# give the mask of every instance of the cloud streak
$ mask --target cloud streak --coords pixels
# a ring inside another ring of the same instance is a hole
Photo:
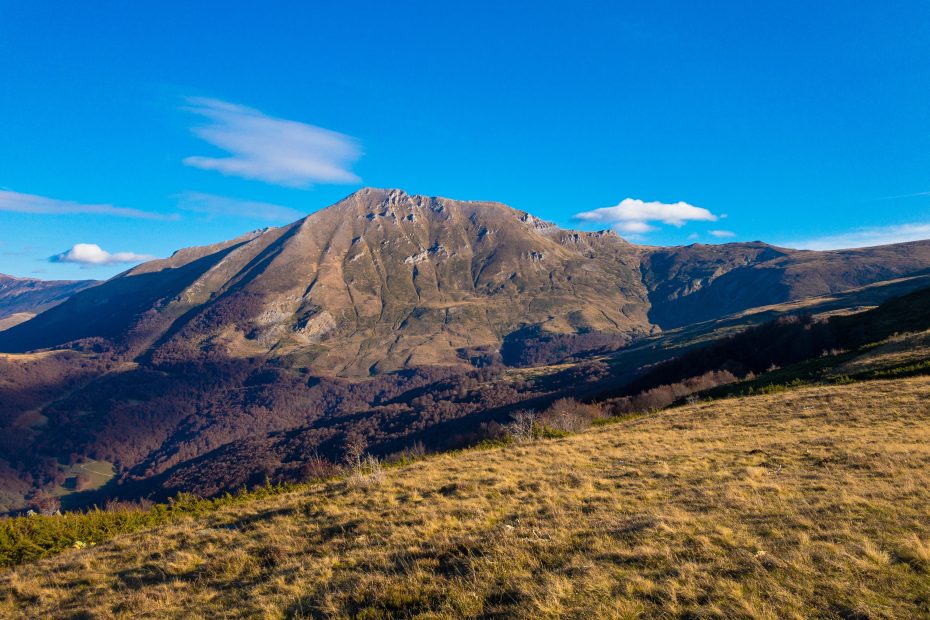
[[[711,230],[707,232],[712,236],[716,238],[732,238],[736,236],[734,232],[727,230]]]
[[[50,257],[48,261],[58,263],[74,263],[86,266],[97,266],[130,263],[137,263],[155,259],[155,256],[130,252],[123,252],[109,253],[96,244],[78,243],[65,252]]]
[[[826,250],[867,247],[930,239],[930,222],[921,222],[880,227],[871,227],[855,229],[837,234],[824,236],[786,243],[781,245],[799,249]]]
[[[183,210],[206,215],[211,218],[216,217],[235,217],[260,220],[282,222],[292,222],[307,215],[293,208],[263,202],[243,200],[199,192],[184,192],[178,196],[178,208]]]
[[[191,156],[183,160],[186,165],[283,186],[304,188],[316,183],[357,183],[361,179],[351,171],[351,165],[359,159],[361,152],[358,142],[347,135],[304,123],[271,117],[249,107],[209,98],[189,98],[187,110],[207,120],[208,124],[192,129],[195,135],[230,155],[226,157]]]
[[[718,217],[705,208],[697,207],[684,202],[666,203],[655,201],[648,202],[632,198],[626,198],[615,206],[596,209],[575,214],[574,219],[581,221],[609,225],[619,232],[637,235],[653,231],[658,228],[653,224],[660,223],[680,227],[691,221],[716,221]]]
[[[46,215],[62,215],[91,214],[120,217],[156,220],[167,220],[176,219],[176,216],[171,216],[130,208],[117,207],[107,204],[87,204],[4,190],[0,190],[0,211],[26,213]]]

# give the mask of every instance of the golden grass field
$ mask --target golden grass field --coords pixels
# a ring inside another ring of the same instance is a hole
[[[930,377],[804,388],[768,395],[698,403],[556,439],[434,456],[400,468],[385,469],[382,480],[344,479],[309,486],[260,501],[226,507],[210,515],[116,538],[0,573],[0,616],[16,618],[186,618],[190,617],[425,618],[490,617],[547,618],[930,618]]]

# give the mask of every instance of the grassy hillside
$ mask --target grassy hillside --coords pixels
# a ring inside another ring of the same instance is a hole
[[[604,391],[601,397],[619,394],[625,406],[634,410],[664,407],[676,401],[681,395],[701,391],[703,396],[717,397],[744,393],[764,387],[825,381],[829,382],[910,376],[930,372],[930,352],[924,342],[926,332],[930,330],[930,287],[886,300],[877,307],[854,313],[828,313],[819,315],[785,315],[728,335],[725,328],[714,330],[719,336],[700,346],[700,335],[683,342],[679,334],[680,355],[641,369],[641,373],[630,382]],[[715,372],[725,372],[726,376],[707,387],[675,392],[688,380]]]
[[[22,617],[172,617],[245,615],[259,617],[754,617],[904,618],[930,616],[930,405],[930,377],[804,388],[776,394],[694,404],[557,439],[437,456],[384,472],[383,478],[336,480],[250,501],[221,504],[213,511],[7,570],[0,577],[0,616]]]

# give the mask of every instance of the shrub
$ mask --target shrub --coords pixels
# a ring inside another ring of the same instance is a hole
[[[541,426],[554,431],[577,432],[590,427],[594,420],[602,417],[602,411],[599,406],[581,403],[571,398],[563,398],[556,401],[538,417],[537,422]]]
[[[514,442],[521,443],[532,440],[534,436],[536,416],[535,412],[527,410],[518,410],[512,414],[511,421],[504,427],[507,434]]]
[[[263,498],[293,490],[293,485],[279,484],[260,487],[249,491],[244,490],[235,495],[229,494],[213,499],[203,499],[190,494],[179,494],[167,503],[147,506],[145,502],[110,502],[104,510],[95,508],[87,512],[68,512],[53,516],[43,515],[25,516],[0,519],[0,567],[11,566],[59,552],[66,548],[86,546],[101,542],[121,533],[126,533],[174,521],[184,516],[196,516],[209,513],[222,506]]]
[[[679,382],[658,386],[641,392],[635,395],[618,398],[609,402],[609,408],[613,416],[631,413],[656,410],[669,406],[678,401],[697,393],[730,383],[738,381],[738,377],[728,370],[710,371],[698,376],[691,377]]]
[[[421,441],[417,440],[412,444],[404,448],[400,451],[392,454],[385,458],[386,463],[393,465],[400,465],[419,460],[425,457],[427,453],[425,446]]]
[[[48,516],[60,514],[61,504],[58,498],[49,494],[41,493],[33,500],[33,509],[37,514]]]
[[[323,457],[321,457],[315,449],[310,452],[309,456],[305,457],[298,470],[298,479],[301,481],[320,480],[329,478],[337,474],[339,469],[334,463]]]
[[[379,460],[372,455],[366,453],[366,447],[363,441],[353,440],[346,445],[345,461],[348,472],[347,482],[352,486],[366,487],[380,485],[384,478],[383,469]]]

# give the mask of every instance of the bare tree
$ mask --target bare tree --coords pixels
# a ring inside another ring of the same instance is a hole
[[[528,410],[518,410],[512,414],[512,421],[505,426],[506,433],[516,442],[521,443],[533,440],[535,423],[537,417],[535,412]]]

